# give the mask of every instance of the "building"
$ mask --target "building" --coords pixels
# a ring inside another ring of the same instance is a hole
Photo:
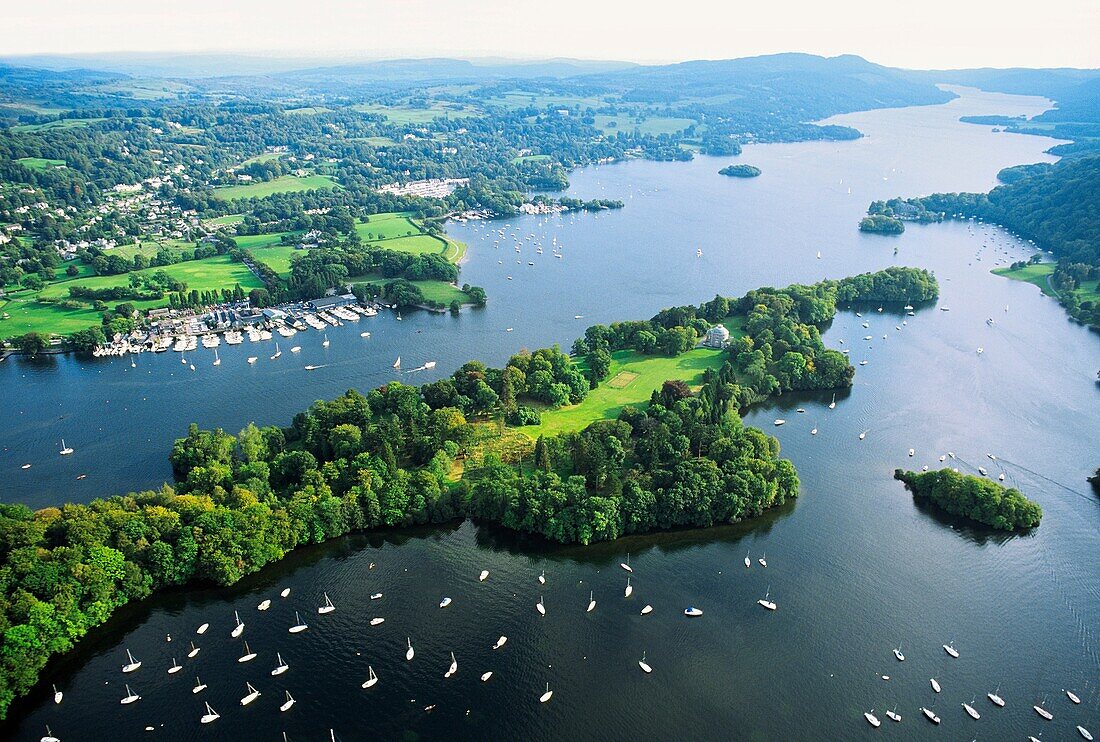
[[[354,295],[348,294],[343,295],[330,296],[309,301],[307,304],[313,311],[322,311],[355,303],[357,300]]]
[[[706,347],[722,349],[729,343],[730,333],[726,327],[721,325],[717,325],[708,330],[702,344]]]

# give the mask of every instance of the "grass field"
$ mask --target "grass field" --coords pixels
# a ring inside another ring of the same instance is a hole
[[[46,131],[54,129],[80,127],[100,122],[106,120],[103,118],[87,118],[85,119],[61,119],[41,124],[31,124],[17,125],[10,128],[11,132],[26,133],[32,133]]]
[[[93,94],[110,94],[132,98],[138,100],[163,100],[172,99],[194,90],[192,86],[181,82],[164,79],[134,79],[100,85],[90,88],[86,91]]]
[[[349,141],[363,142],[376,147],[385,147],[392,146],[399,143],[389,137],[377,136],[373,136],[371,137],[366,137],[350,138]]]
[[[442,281],[425,280],[411,282],[420,289],[426,300],[438,302],[448,306],[452,300],[457,300],[460,304],[469,301],[468,296],[457,287]],[[397,279],[386,278],[379,274],[366,274],[358,276],[349,277],[349,282],[356,283],[369,283],[385,285]]]
[[[700,383],[703,372],[708,368],[719,368],[726,357],[722,351],[698,348],[674,358],[642,355],[632,351],[618,351],[614,353],[608,381],[591,391],[581,404],[543,412],[541,425],[518,428],[527,436],[535,439],[540,435],[553,435],[564,432],[580,430],[597,420],[615,418],[624,406],[646,404],[654,390],[659,389],[666,380],[679,379],[693,386]]]
[[[1030,265],[1015,271],[1008,267],[998,268],[991,270],[994,274],[1014,280],[1024,281],[1039,287],[1045,295],[1057,298],[1058,294],[1052,287],[1048,279],[1053,274],[1056,267],[1056,263],[1039,263]],[[1074,293],[1080,301],[1088,300],[1100,301],[1100,283],[1093,281],[1083,283]]]
[[[241,166],[246,166],[255,163],[260,163],[278,159],[287,155],[287,153],[273,152],[269,152],[250,157],[241,162]]]
[[[206,224],[213,226],[231,226],[244,222],[244,214],[233,214],[214,218],[205,221]]]
[[[517,164],[522,162],[533,161],[546,161],[551,159],[548,155],[540,154],[534,154],[532,155],[527,155],[513,158],[512,162]]]
[[[34,101],[23,100],[17,101],[0,103],[0,108],[5,108],[13,111],[18,114],[53,115],[64,113],[72,109],[60,107],[44,105]]]
[[[695,123],[692,119],[682,118],[637,116],[625,113],[616,116],[600,115],[595,115],[595,126],[600,129],[606,134],[614,134],[621,131],[630,134],[636,130],[643,135],[655,135],[676,133],[685,129]]]
[[[372,215],[368,217],[369,221],[365,223],[361,222],[356,222],[356,231],[364,241],[370,242],[420,234],[421,230],[416,224],[409,219],[407,214],[393,212]]]
[[[308,254],[306,250],[298,249],[293,246],[275,244],[271,246],[256,248],[253,255],[283,278],[289,276],[292,256]]]
[[[67,163],[63,160],[58,160],[32,157],[18,158],[16,162],[32,170],[45,170],[58,167],[64,167]]]
[[[557,95],[520,91],[511,91],[489,99],[489,103],[510,108],[521,108],[531,106],[541,109],[552,106],[563,108],[599,108],[605,104],[605,100],[597,97]]]
[[[314,115],[331,112],[333,109],[322,106],[316,106],[312,107],[304,107],[292,109],[288,109],[283,112],[287,115]]]
[[[389,106],[378,104],[362,104],[353,106],[354,110],[364,113],[384,116],[392,123],[399,125],[427,123],[437,118],[466,118],[477,114],[477,110],[471,107],[452,103],[434,102],[427,108],[404,106]]]
[[[214,190],[215,197],[225,200],[230,200],[242,198],[261,198],[277,193],[305,191],[316,189],[323,189],[340,188],[339,184],[327,176],[313,175],[300,178],[288,175],[264,182],[259,182],[241,185],[219,187]]]

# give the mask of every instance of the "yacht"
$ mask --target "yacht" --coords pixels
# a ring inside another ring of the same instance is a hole
[[[1046,720],[1051,720],[1053,717],[1052,713],[1044,708],[1041,703],[1032,707],[1037,714]]]
[[[538,580],[540,584],[545,584],[545,571],[544,571],[539,575]]]
[[[238,663],[243,663],[248,662],[254,659],[258,655],[251,651],[248,644],[247,639],[244,643],[244,654],[237,659]]]
[[[485,581],[489,576],[489,570],[482,570],[479,576],[479,581]]]
[[[393,368],[399,370],[401,367],[401,360],[399,355],[393,364]]]
[[[196,629],[196,633],[200,635],[204,634],[209,628],[209,623],[203,623]]]
[[[630,581],[629,576],[627,582],[624,592],[624,598],[630,597],[633,591],[633,587]]]
[[[374,593],[370,595],[370,599],[373,600],[381,599],[383,597],[383,593],[379,592],[378,593]]]
[[[490,671],[486,671],[488,672],[483,673],[480,678],[482,682],[486,682],[490,679],[494,672]]]
[[[232,629],[231,633],[231,637],[236,638],[240,636],[243,632],[245,625],[240,619],[239,615],[236,610],[235,613],[236,626]]]
[[[933,723],[938,725],[940,722],[940,718],[930,709],[926,707],[921,707],[921,710],[925,717],[929,719]]]
[[[299,612],[295,610],[296,623],[289,628],[288,631],[293,634],[300,633],[308,629],[308,625],[303,622],[300,618]]]
[[[128,705],[140,700],[141,697],[133,692],[130,688],[128,684],[126,684],[125,687],[127,695],[120,700],[120,704]]]
[[[632,569],[629,563],[629,553],[627,553],[626,557],[624,562],[620,563],[620,567],[626,571],[632,573]]]
[[[786,421],[784,420],[786,419],[775,419],[774,421],[774,425],[778,427],[784,425]]]
[[[191,644],[191,648],[188,653],[187,658],[194,658],[199,652],[201,648],[197,647],[192,641]]]
[[[182,666],[178,664],[177,660],[173,656],[173,664],[168,669],[168,674],[174,674],[178,672],[182,669]]]
[[[758,562],[761,566],[767,568],[766,553],[765,551],[762,555],[762,557],[758,558]]]
[[[1070,701],[1075,704],[1080,704],[1081,702],[1080,698],[1073,692],[1067,689],[1065,692]]]
[[[866,436],[867,432],[868,431],[863,431],[859,434],[858,439],[860,440],[864,440]]]
[[[271,672],[271,676],[277,676],[286,672],[289,668],[288,664],[281,658],[281,653],[277,652],[277,665]]]
[[[1075,727],[1082,738],[1089,741],[1094,740],[1092,735],[1084,726],[1078,725]]]
[[[46,734],[40,738],[40,742],[61,742],[60,738],[53,735],[52,731],[48,725],[46,725]]]
[[[328,338],[327,333],[324,335],[324,339],[322,345],[322,346],[326,348],[330,346],[330,342]]]
[[[378,682],[378,678],[376,674],[373,670],[373,666],[368,666],[368,679],[361,684],[361,687],[364,689],[370,688]]]
[[[913,457],[915,454],[915,449],[911,448],[908,451],[908,455],[909,457]]]
[[[53,698],[55,704],[60,704],[63,699],[63,692],[57,689],[56,685],[53,685]]]
[[[268,610],[271,604],[271,599],[266,599],[262,601],[257,605],[257,610],[264,611]]]
[[[503,646],[507,641],[507,637],[503,635],[498,638],[497,642],[493,645],[492,650],[496,650]]]
[[[896,713],[896,705],[894,709],[887,711],[886,714],[890,719],[896,722],[901,722],[902,718],[901,715]]]
[[[284,588],[280,593],[281,598],[286,598],[290,595],[291,591],[291,588],[287,587],[288,588]]]
[[[212,723],[220,718],[220,715],[211,707],[209,703],[205,704],[206,713],[200,718],[200,723],[205,724]]]
[[[246,682],[246,686],[249,692],[245,696],[240,699],[240,705],[245,706],[256,700],[261,694],[258,690],[257,690],[248,682]]]
[[[874,708],[870,711],[864,713],[864,717],[872,727],[877,728],[880,726],[880,722],[878,718],[874,715]]]
[[[747,553],[745,558],[744,561],[746,569],[751,567],[751,559],[748,553]]]
[[[953,658],[959,658],[959,653],[953,646],[953,642],[948,644],[942,645],[944,650],[947,654]]]
[[[452,599],[449,597],[445,597],[440,601],[439,606],[440,608],[444,608],[448,606],[452,603]]]
[[[59,454],[63,456],[71,455],[74,451],[74,449],[66,445],[64,440],[62,437],[61,442],[61,446]]]
[[[370,620],[370,626],[376,626],[385,622],[385,618],[381,617],[375,617]]]
[[[248,357],[247,361],[249,365],[256,363],[257,359],[259,358],[254,356],[252,357]]]
[[[829,405],[829,409],[835,409],[836,405],[835,398],[835,392],[832,397],[832,399]]]
[[[131,673],[140,668],[142,663],[134,658],[128,648],[126,651],[129,661],[128,663],[122,666],[122,673]]]
[[[772,601],[770,601],[770,586],[766,592],[765,598],[758,600],[757,603],[768,610],[775,611],[777,608],[776,604]]]
[[[325,605],[318,608],[317,610],[318,614],[327,614],[332,612],[335,610],[335,606],[334,606],[326,592],[324,593]]]
[[[642,659],[638,663],[639,667],[646,673],[648,674],[652,672],[651,666],[647,663],[646,658],[646,654],[644,650]]]
[[[995,705],[999,707],[1005,707],[1005,702],[1001,696],[999,696],[999,688],[993,692],[987,694],[987,696],[991,702]]]
[[[295,700],[287,689],[285,692],[286,699],[279,709],[282,712],[288,711],[295,703]]]
[[[444,676],[446,678],[450,677],[457,672],[458,664],[453,652],[450,653],[452,661],[449,667]]]
[[[275,352],[271,357],[270,355],[270,360],[274,360],[280,357],[283,354],[279,348],[278,343],[276,340],[275,348]]]
[[[970,704],[966,703],[961,703],[962,706],[968,715],[972,718],[976,720],[980,719],[980,715]]]
[[[935,678],[930,678],[930,684],[935,693],[941,693],[941,686]]]
[[[905,657],[901,650],[901,645],[900,645],[892,651],[894,655],[898,661],[905,661]]]
[[[215,349],[215,359],[213,363],[214,366],[220,366],[221,364],[221,360],[218,354],[217,349]]]

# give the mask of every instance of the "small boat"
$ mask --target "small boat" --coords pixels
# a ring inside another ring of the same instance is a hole
[[[1070,701],[1075,704],[1080,704],[1081,702],[1080,698],[1073,692],[1069,690],[1065,690],[1065,692]]]
[[[128,648],[126,651],[129,661],[128,663],[122,666],[122,673],[131,673],[140,668],[142,663],[134,658]]]
[[[295,612],[296,618],[296,623],[288,629],[289,633],[296,634],[304,631],[308,629],[308,625],[303,622],[300,618],[298,611]]]
[[[209,628],[209,623],[203,623],[196,629],[196,633],[200,635],[204,634]]]
[[[370,337],[370,332],[362,332],[359,337],[366,338]]]
[[[173,664],[167,670],[168,674],[174,674],[180,671],[183,667],[178,664],[177,659],[173,657]]]
[[[901,650],[901,645],[900,645],[892,651],[894,655],[898,661],[905,661],[905,657]]]
[[[386,619],[382,617],[375,617],[370,620],[370,626],[376,626],[382,624]]]
[[[246,682],[246,686],[249,692],[245,696],[240,699],[240,705],[245,706],[256,700],[261,694],[258,690],[257,690],[248,682]]]
[[[205,724],[212,723],[220,718],[220,715],[211,707],[209,703],[205,704],[206,712],[200,719],[200,723]]]
[[[66,445],[64,439],[61,439],[61,446],[59,454],[63,456],[70,455],[74,452],[74,449]]]
[[[258,655],[251,651],[248,644],[247,639],[244,643],[244,654],[237,659],[238,663],[243,663],[248,662],[254,659]]]
[[[935,678],[930,678],[930,684],[935,693],[941,693],[941,686]]]
[[[545,703],[549,701],[554,693],[549,688],[549,682],[546,685],[546,690],[540,697],[540,703]]]
[[[868,365],[869,362],[866,360],[861,360],[859,363],[860,366],[864,366]]]
[[[325,601],[325,605],[318,608],[317,610],[318,614],[327,614],[332,612],[335,610],[335,606],[334,606],[326,592],[324,595]]]
[[[281,653],[277,652],[277,665],[271,672],[271,676],[277,676],[283,674],[289,669],[289,665],[281,658]]]
[[[378,682],[378,678],[376,674],[373,670],[373,666],[368,666],[368,679],[363,682],[360,686],[364,689],[370,688]]]
[[[895,708],[886,712],[886,715],[892,720],[896,722],[901,722],[902,719],[901,715],[896,713],[896,705]]]
[[[627,582],[624,592],[624,598],[630,597],[633,591],[633,587],[630,581],[629,576]]]
[[[288,689],[285,693],[286,699],[279,709],[282,712],[288,711],[295,703],[295,699],[291,695]]]
[[[818,431],[818,429],[815,425],[815,427],[811,429],[811,435],[817,435]]]
[[[486,682],[492,677],[493,673],[492,671],[487,671],[480,676],[481,682]]]
[[[644,606],[640,612],[640,615],[647,615],[653,611],[653,606],[648,604]]]
[[[406,661],[411,661],[414,657],[414,650],[411,644],[411,638],[407,638],[408,647],[405,655]]]
[[[215,351],[215,359],[212,365],[216,366],[220,366],[221,364],[221,360],[219,356],[218,357],[218,352],[216,348]]]
[[[1033,706],[1033,708],[1039,716],[1047,720],[1052,720],[1053,716],[1051,712],[1047,710],[1040,704]]]
[[[48,725],[46,725],[46,734],[40,738],[40,742],[61,742],[60,738],[53,735],[52,731]]]
[[[774,425],[778,427],[784,425],[786,421],[784,420],[786,419],[775,419],[774,421]]]
[[[646,673],[648,674],[652,672],[651,666],[647,663],[646,658],[646,654],[644,650],[642,659],[638,663],[639,667]]]
[[[544,571],[539,575],[538,580],[540,584],[545,584],[545,571]]]
[[[458,664],[453,652],[450,652],[452,661],[449,667],[444,676],[446,678],[450,677],[457,672]]]
[[[545,616],[546,614],[543,598],[541,595],[540,599],[536,605],[536,609],[539,613],[541,615]]]
[[[259,358],[254,356],[252,357],[248,357],[247,362],[249,364],[255,364],[258,359]]]
[[[383,597],[383,593],[379,592],[378,593],[374,593],[370,595],[370,599],[373,600],[381,599]]]
[[[322,368],[324,368],[327,364],[314,365],[310,364],[310,365],[303,366],[305,370],[310,371],[316,370]]]
[[[399,355],[393,365],[394,370],[395,369],[400,369],[401,365],[401,360]]]
[[[54,692],[53,695],[53,699],[55,704],[60,704],[63,699],[63,692],[57,689],[56,685],[52,686]]]
[[[448,606],[452,603],[452,599],[449,597],[445,597],[440,601],[439,606],[440,608],[444,608]]]
[[[590,612],[594,610],[596,606],[596,602],[594,599],[594,591],[590,591],[590,600],[587,607],[586,612]]]
[[[860,440],[864,440],[866,436],[867,432],[868,431],[863,431],[859,434],[858,439]]]
[[[493,645],[492,649],[496,650],[504,646],[507,641],[507,637],[503,635],[498,638],[497,642]]]
[[[765,551],[762,555],[762,557],[758,558],[758,562],[761,566],[767,568],[766,553]]]
[[[264,611],[268,610],[271,604],[271,599],[266,599],[262,601],[257,605],[257,610]]]
[[[745,558],[744,561],[746,569],[751,567],[751,559],[748,553],[747,553]]]
[[[987,476],[987,471],[984,467],[978,466],[978,470],[981,476]]]
[[[287,587],[288,588],[284,588],[280,593],[281,598],[285,598],[289,596],[291,592],[291,588]]]
[[[768,610],[775,611],[777,608],[776,604],[772,601],[770,601],[770,586],[766,592],[765,598],[758,600],[757,603]]]
[[[626,557],[624,562],[620,563],[621,568],[628,572],[633,572],[632,568],[629,563],[629,553],[627,553]]]
[[[240,636],[243,632],[245,625],[240,619],[239,615],[237,611],[235,611],[236,626],[234,628],[231,632],[231,637],[236,638]]]
[[[908,451],[908,455],[909,457],[913,457],[915,454],[915,449],[911,448]]]
[[[191,648],[188,653],[187,658],[194,658],[199,652],[201,648],[197,647],[192,641],[191,644]]]
[[[192,694],[197,694],[201,692],[207,688],[207,684],[202,683],[200,679],[196,675],[196,685],[192,689]]]
[[[930,709],[925,707],[921,707],[921,711],[927,719],[933,723],[938,725],[940,722],[940,718]]]
[[[832,397],[832,399],[828,407],[830,409],[835,409],[836,405],[835,398],[835,392]]]
[[[961,704],[964,709],[968,715],[972,718],[976,720],[980,719],[980,714],[969,704],[965,702]]]
[[[437,365],[437,361],[428,361],[423,364],[423,368],[427,370],[433,369]]]
[[[1078,732],[1083,739],[1091,741],[1093,738],[1092,734],[1084,727],[1080,725],[1077,725],[1076,728]]]
[[[1001,696],[999,696],[999,686],[994,692],[986,694],[991,702],[995,705],[999,707],[1005,707],[1005,702]]]
[[[877,728],[880,726],[880,722],[878,718],[874,715],[874,708],[872,710],[863,714],[865,718],[872,727]]]
[[[482,570],[479,576],[479,581],[485,581],[489,576],[489,570]]]
[[[703,611],[693,606],[690,606],[684,610],[684,615],[690,617],[697,617],[702,615]]]
[[[299,353],[301,350],[301,346],[292,346],[290,350],[291,353]]]
[[[270,356],[270,360],[274,360],[280,357],[282,353],[279,348],[277,340],[276,342],[276,349],[274,355]]]
[[[953,646],[953,642],[948,644],[942,645],[944,650],[947,654],[953,658],[959,658],[959,653]]]
[[[324,335],[324,339],[322,345],[322,346],[326,348],[330,346],[330,342],[328,338],[327,333]]]
[[[126,683],[125,687],[127,695],[121,699],[120,698],[120,703],[124,705],[128,705],[140,700],[141,697],[133,692]]]

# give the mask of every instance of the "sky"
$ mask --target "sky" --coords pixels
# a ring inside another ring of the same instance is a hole
[[[773,0],[697,0],[683,4],[645,0],[241,0],[185,0],[179,3],[135,0],[8,0],[5,4],[0,54],[140,52],[208,52],[295,56],[384,58],[428,56],[611,59],[646,63],[728,58],[792,51],[831,55],[853,53],[885,65],[913,68],[1100,66],[1100,0],[1055,0],[1049,4],[1015,0]]]

